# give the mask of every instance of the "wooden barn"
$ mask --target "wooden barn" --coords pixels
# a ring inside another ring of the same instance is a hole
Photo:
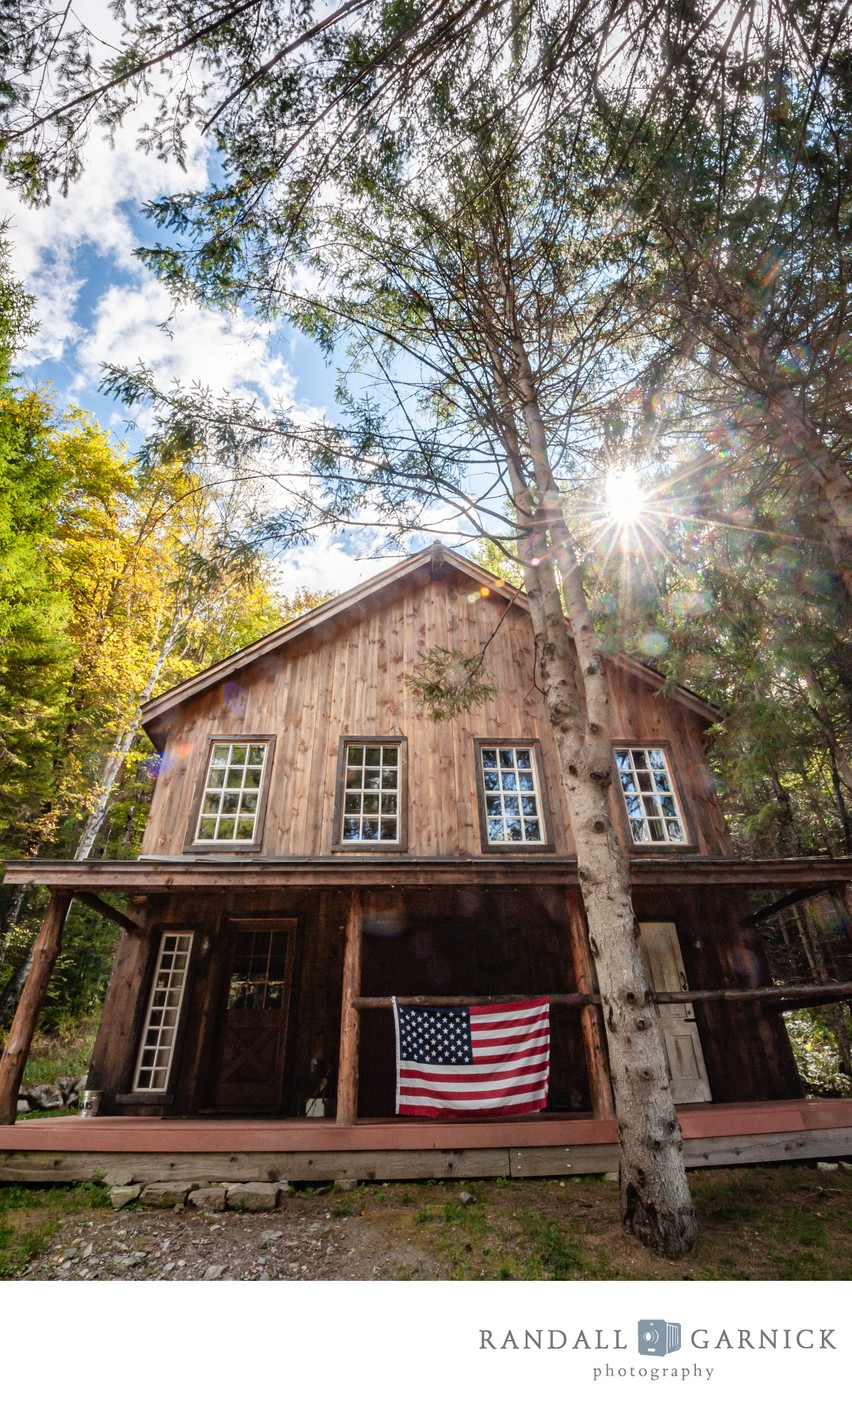
[[[214,1179],[552,1174],[613,1168],[618,1157],[603,1022],[552,734],[537,675],[531,619],[522,594],[438,544],[298,619],[146,705],[143,722],[162,759],[139,861],[18,861],[7,865],[5,881],[47,884],[52,893],[35,963],[0,1068],[0,1117],[14,1124],[14,1102],[34,1023],[72,897],[118,918],[123,926],[88,1082],[101,1096],[98,1117],[42,1120],[0,1128],[0,1179],[88,1176],[96,1169],[142,1179],[177,1173]],[[655,992],[690,1164],[838,1155],[852,1152],[852,1102],[806,1102],[780,1011],[803,998],[773,987],[750,893],[788,898],[827,891],[845,927],[850,859],[736,859],[702,744],[715,709],[638,662],[618,655],[608,660],[615,737],[614,821],[627,851],[650,985]],[[396,1118],[393,996],[445,1004],[537,995],[551,998],[551,1076],[547,1111],[524,1119],[437,1121]],[[426,650],[444,646],[474,657],[490,638],[485,662],[500,692],[451,721],[432,720],[409,682]]]

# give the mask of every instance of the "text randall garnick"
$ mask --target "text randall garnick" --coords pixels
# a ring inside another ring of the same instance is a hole
[[[557,1351],[630,1351],[625,1329],[566,1330],[557,1328],[545,1329],[509,1329],[498,1331],[479,1328],[479,1350],[503,1351],[544,1350]],[[835,1329],[791,1328],[745,1329],[719,1329],[695,1328],[688,1336],[691,1346],[700,1350],[837,1350],[834,1341]]]

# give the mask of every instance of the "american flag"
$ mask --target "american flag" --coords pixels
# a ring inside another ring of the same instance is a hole
[[[401,1115],[436,1117],[460,1112],[467,1115],[500,1116],[539,1111],[546,1106],[549,1071],[549,1002],[546,998],[464,1007],[394,1005],[397,1046],[397,1113]]]

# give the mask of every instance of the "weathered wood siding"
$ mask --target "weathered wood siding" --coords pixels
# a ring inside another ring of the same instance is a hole
[[[343,735],[404,736],[408,742],[408,852],[419,857],[481,854],[474,741],[478,737],[541,740],[552,833],[557,853],[574,853],[562,796],[553,739],[541,690],[536,684],[533,637],[528,613],[511,607],[488,648],[486,663],[501,694],[450,722],[432,722],[403,679],[418,667],[418,654],[433,646],[455,647],[467,655],[477,655],[507,608],[504,599],[480,594],[470,579],[452,571],[433,581],[426,569],[382,593],[376,593],[316,630],[275,651],[170,713],[166,748],[142,850],[147,855],[179,855],[184,846],[211,735],[273,735],[276,739],[262,841],[262,856],[312,856],[332,851],[339,740]],[[701,718],[674,701],[656,696],[652,687],[619,669],[611,669],[614,735],[633,741],[667,741],[681,798],[686,805],[694,843],[700,853],[727,853],[731,849],[701,744]]]

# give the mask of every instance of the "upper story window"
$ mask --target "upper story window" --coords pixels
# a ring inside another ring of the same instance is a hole
[[[403,739],[350,738],[341,740],[337,800],[336,846],[360,846],[402,848],[406,845],[405,832],[406,751]]]
[[[614,753],[633,843],[637,845],[684,844],[688,842],[685,825],[665,753],[661,747],[617,747]]]
[[[221,738],[212,740],[199,800],[195,812],[194,832],[188,840],[189,846],[203,847],[210,844],[249,847],[257,845],[262,834],[263,810],[272,746],[271,738]]]
[[[548,846],[548,833],[541,777],[541,763],[538,743],[534,741],[506,742],[477,742],[478,756],[478,784],[481,808],[482,840],[484,848],[516,847],[523,848]]]

